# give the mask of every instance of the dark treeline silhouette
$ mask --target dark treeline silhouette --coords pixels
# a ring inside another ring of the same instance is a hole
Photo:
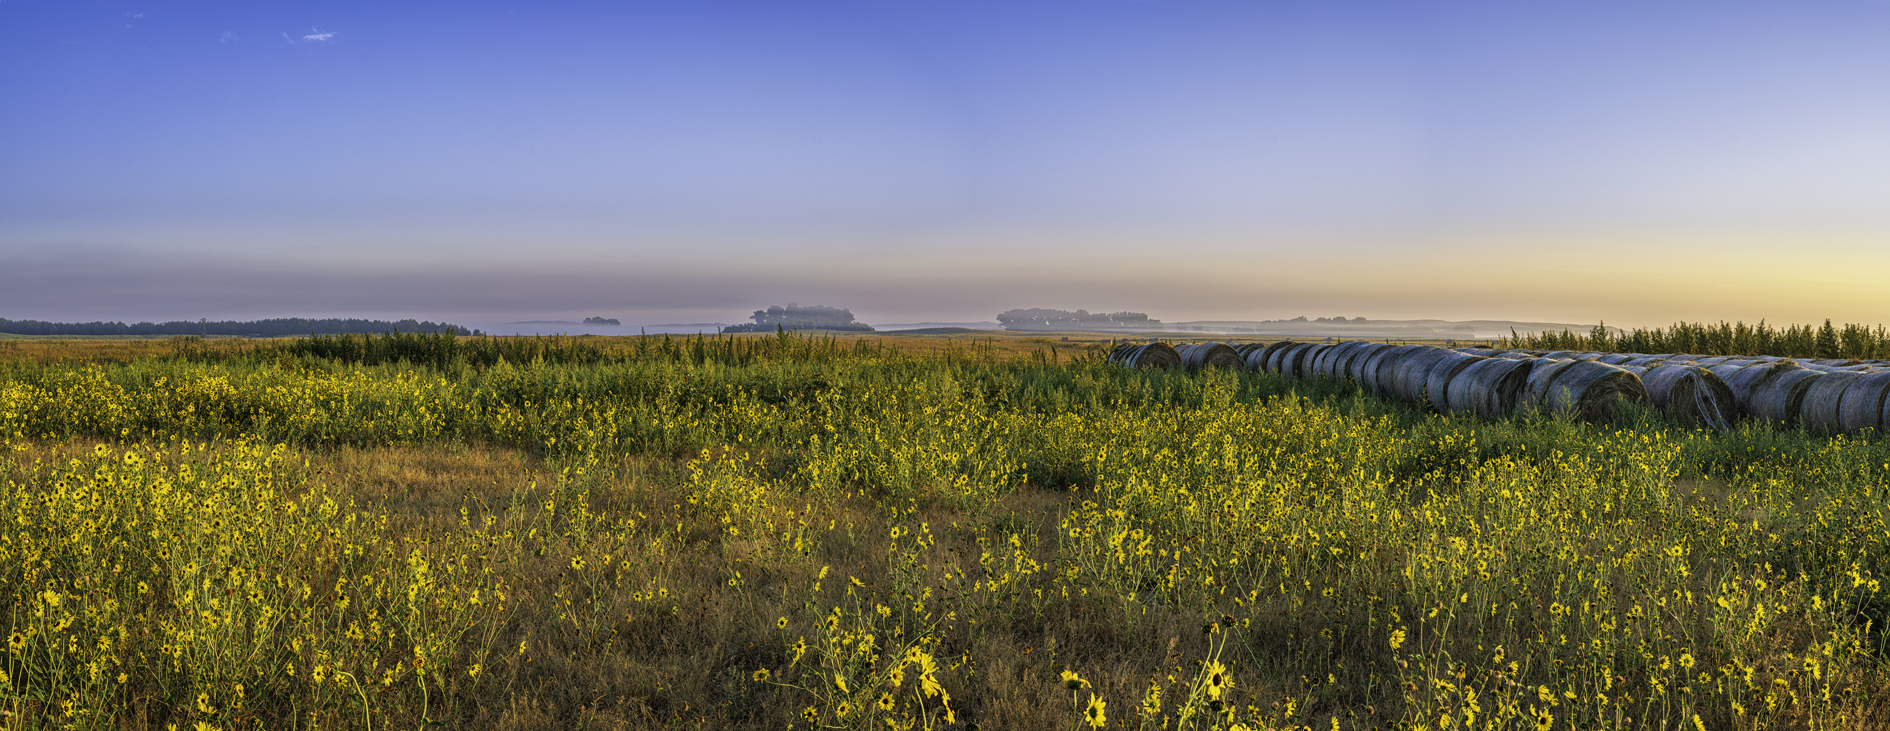
[[[1822,326],[1796,325],[1777,327],[1761,322],[1755,325],[1721,322],[1717,324],[1679,322],[1671,327],[1620,331],[1599,325],[1585,335],[1568,331],[1519,334],[1512,330],[1511,336],[1499,340],[1498,347],[1534,350],[1569,350],[1651,354],[1678,353],[1718,356],[1771,356],[1816,359],[1890,359],[1890,333],[1881,325],[1874,327],[1857,324],[1834,325],[1827,319]]]
[[[318,334],[365,333],[439,333],[470,334],[470,330],[453,324],[409,319],[394,321],[331,318],[325,319],[283,318],[248,321],[174,321],[162,323],[142,322],[130,325],[119,322],[61,323],[32,320],[17,321],[0,318],[0,333],[23,335],[83,335],[106,336],[179,335],[199,335],[289,337]]]
[[[1161,324],[1159,320],[1152,320],[1146,314],[1133,312],[1091,313],[1080,309],[1073,312],[1053,309],[1033,308],[1010,310],[997,315],[997,320],[1008,330],[1056,331],[1063,330],[1103,329],[1110,330],[1146,330],[1157,329]]]
[[[785,306],[772,306],[765,310],[757,310],[752,314],[753,323],[728,326],[722,329],[723,333],[772,332],[778,330],[822,330],[868,332],[875,331],[871,326],[856,321],[849,309],[817,305],[804,307],[791,303]]]

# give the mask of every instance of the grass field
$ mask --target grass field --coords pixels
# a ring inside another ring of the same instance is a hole
[[[1890,554],[1890,444],[1874,436],[1822,438],[1756,424],[1723,435],[1689,429],[1631,408],[1600,424],[1532,415],[1492,422],[1426,413],[1336,384],[1243,373],[1130,372],[1101,364],[1096,342],[932,336],[788,337],[600,339],[482,346],[433,361],[377,361],[372,343],[332,358],[290,341],[10,341],[0,344],[0,600],[8,626],[0,694],[4,728],[982,728],[1869,729],[1890,726],[1883,577]]]

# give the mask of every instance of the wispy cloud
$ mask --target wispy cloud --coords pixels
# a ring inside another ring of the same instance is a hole
[[[303,36],[302,40],[306,42],[327,42],[336,34],[332,32],[324,33],[315,28],[312,28],[312,33]]]
[[[224,31],[219,40],[220,43],[226,43],[233,42],[235,39],[234,33],[230,31]]]

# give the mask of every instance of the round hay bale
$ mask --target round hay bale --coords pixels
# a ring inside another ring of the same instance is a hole
[[[1265,347],[1249,353],[1246,358],[1248,370],[1261,370],[1271,373],[1278,373],[1278,369],[1272,366],[1280,352],[1299,344],[1288,340],[1282,340],[1265,346]]]
[[[1541,358],[1531,362],[1530,372],[1525,381],[1524,390],[1521,397],[1523,407],[1533,406],[1545,409],[1549,408],[1549,385],[1558,373],[1574,365],[1577,361],[1562,359]]]
[[[1369,343],[1355,350],[1351,357],[1347,359],[1343,366],[1342,374],[1347,378],[1363,386],[1363,374],[1365,367],[1370,360],[1379,353],[1388,350],[1391,346],[1379,343]]]
[[[1698,379],[1692,377],[1698,366],[1675,364],[1649,368],[1642,377],[1643,384],[1648,394],[1650,404],[1658,408],[1666,409],[1670,401],[1676,396],[1681,396],[1690,401],[1693,383]]]
[[[1298,344],[1288,341],[1281,341],[1263,351],[1261,357],[1260,369],[1266,373],[1280,374],[1279,365],[1282,354]]]
[[[1643,402],[1647,401],[1647,392],[1639,378],[1622,368],[1584,359],[1556,371],[1546,384],[1547,405],[1553,413],[1572,413],[1585,420],[1596,420],[1607,416],[1616,404],[1624,401]]]
[[[1247,366],[1249,357],[1263,351],[1269,345],[1262,343],[1246,343],[1238,345],[1232,346],[1241,360],[1243,368],[1250,370],[1255,370],[1256,368]]]
[[[1885,425],[1881,417],[1886,396],[1890,392],[1890,372],[1880,372],[1864,374],[1853,382],[1841,398],[1839,406],[1838,427],[1845,432],[1856,432],[1868,429],[1881,429]]]
[[[1816,434],[1831,434],[1839,431],[1839,408],[1844,392],[1863,375],[1850,372],[1830,372],[1813,384],[1806,392],[1800,408],[1800,421],[1805,429]]]
[[[1529,353],[1518,351],[1505,351],[1490,357],[1514,360],[1531,360],[1537,357]]]
[[[1386,344],[1355,360],[1351,369],[1354,379],[1364,391],[1378,396],[1381,392],[1381,384],[1377,373],[1385,358],[1400,352],[1400,348]]]
[[[1378,352],[1369,360],[1363,370],[1363,378],[1361,385],[1368,391],[1378,396],[1397,398],[1396,385],[1397,372],[1396,367],[1399,362],[1406,358],[1424,351],[1426,347],[1406,345],[1387,348]]]
[[[1117,346],[1109,356],[1108,362],[1128,368],[1157,367],[1167,369],[1182,368],[1182,361],[1178,352],[1172,347],[1164,343],[1154,342],[1146,344],[1125,343]]]
[[[1401,400],[1408,400],[1404,385],[1405,375],[1408,365],[1434,352],[1439,349],[1433,346],[1412,345],[1400,347],[1400,352],[1388,357],[1380,363],[1380,390],[1386,397]]]
[[[1635,359],[1633,355],[1628,354],[1614,353],[1600,356],[1596,360],[1600,362],[1612,365],[1621,365],[1627,361]]]
[[[1492,418],[1513,413],[1519,402],[1531,368],[1529,361],[1498,358],[1488,358],[1470,364],[1455,374],[1446,385],[1446,402],[1448,410],[1470,412],[1485,418]]]
[[[1723,379],[1740,369],[1746,367],[1747,363],[1743,362],[1727,362],[1709,366],[1701,366],[1696,363],[1694,367],[1704,367],[1708,370],[1719,376]]]
[[[1452,351],[1432,346],[1417,346],[1417,350],[1399,361],[1394,368],[1391,390],[1393,396],[1407,402],[1418,403],[1423,401],[1425,382],[1429,369],[1446,357],[1444,354]]]
[[[1577,351],[1563,350],[1558,350],[1543,354],[1541,357],[1545,358],[1565,360],[1573,360],[1582,353]]]
[[[1241,365],[1240,355],[1234,348],[1224,343],[1208,343],[1184,345],[1177,349],[1182,361],[1183,367],[1190,371],[1198,371],[1205,368],[1239,369]]]
[[[1754,417],[1758,414],[1753,405],[1753,394],[1766,380],[1783,371],[1800,369],[1797,365],[1788,361],[1755,362],[1721,374],[1733,397],[1741,417]]]
[[[1887,397],[1880,413],[1880,429],[1890,429],[1890,397]]]
[[[1827,375],[1822,371],[1805,368],[1783,369],[1754,387],[1748,403],[1750,412],[1753,417],[1780,424],[1789,425],[1798,421],[1804,397],[1811,386]]]
[[[1470,365],[1488,358],[1452,351],[1450,356],[1439,360],[1426,374],[1425,381],[1424,401],[1440,412],[1448,409],[1447,393],[1448,385],[1457,374]]]
[[[1295,351],[1297,354],[1292,365],[1291,374],[1298,378],[1311,378],[1316,375],[1315,366],[1323,354],[1335,346],[1320,344],[1311,344],[1306,347]]]
[[[1314,371],[1321,376],[1335,380],[1341,380],[1346,377],[1346,362],[1361,348],[1365,348],[1366,344],[1361,340],[1351,340],[1351,342],[1343,342],[1325,352],[1325,357],[1319,358],[1319,365],[1314,366]]]
[[[1330,367],[1328,363],[1334,356],[1350,347],[1355,347],[1353,342],[1342,342],[1335,344],[1322,346],[1322,349],[1314,353],[1309,367],[1309,376],[1330,376]]]
[[[1738,409],[1734,396],[1723,380],[1711,370],[1694,365],[1676,364],[1649,369],[1641,378],[1651,404],[1670,415],[1683,420],[1704,424],[1717,431],[1729,431]]]
[[[1309,346],[1305,344],[1293,344],[1276,349],[1270,350],[1262,367],[1268,372],[1289,377],[1293,376],[1291,361],[1287,358],[1290,354]]]

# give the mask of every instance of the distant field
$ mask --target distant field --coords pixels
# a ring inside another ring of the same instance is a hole
[[[0,703],[10,728],[813,728],[1870,729],[1890,727],[1885,625],[1890,619],[1890,443],[1878,436],[1822,438],[1756,423],[1714,434],[1630,406],[1597,423],[1529,414],[1484,422],[1373,398],[1342,382],[1241,372],[1130,371],[1102,363],[1107,336],[982,333],[532,339],[4,340],[0,354],[0,605],[8,608]]]

